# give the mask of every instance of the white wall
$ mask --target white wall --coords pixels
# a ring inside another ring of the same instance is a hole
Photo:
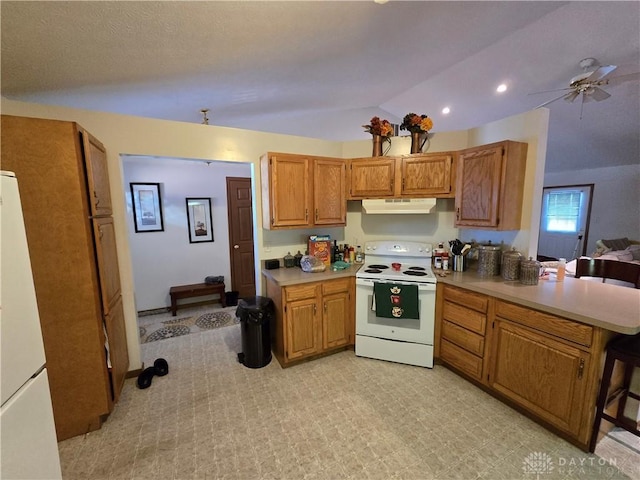
[[[150,157],[123,157],[123,169],[129,237],[137,311],[141,311],[170,306],[169,286],[203,282],[207,275],[224,275],[226,288],[231,291],[229,238],[227,212],[226,177],[251,177],[251,166],[247,163],[212,162],[208,164],[204,162]],[[128,187],[130,182],[145,182],[160,183],[164,226],[164,231],[135,233],[131,196]],[[187,197],[210,197],[212,204],[213,232],[214,242],[189,243],[185,201]]]
[[[640,240],[640,164],[620,166],[564,172],[556,172],[544,174],[544,187],[585,184],[594,184],[589,233],[586,252],[588,256],[595,251],[595,242],[599,239],[610,239],[626,237],[633,240]]]

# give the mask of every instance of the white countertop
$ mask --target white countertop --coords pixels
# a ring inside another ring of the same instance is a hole
[[[532,308],[619,333],[630,335],[640,333],[640,289],[568,277],[562,282],[556,281],[554,277],[546,280],[540,280],[536,286],[524,285],[516,281],[506,281],[499,276],[489,277],[482,277],[473,271],[468,272],[453,272],[445,277],[437,277],[438,282],[460,287]]]

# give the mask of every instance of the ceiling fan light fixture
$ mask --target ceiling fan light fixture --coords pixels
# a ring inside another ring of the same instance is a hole
[[[577,91],[572,91],[563,97],[565,101],[566,101],[570,103],[574,101],[578,96],[580,93]]]
[[[508,88],[506,84],[502,83],[496,89],[497,92],[500,93],[504,93],[507,89]]]
[[[443,108],[441,112],[442,112],[443,115],[447,115],[449,114],[451,110],[450,107],[447,106]]]

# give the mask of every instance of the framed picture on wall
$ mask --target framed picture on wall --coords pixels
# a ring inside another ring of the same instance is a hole
[[[150,232],[164,231],[162,211],[162,205],[160,193],[160,183],[130,183],[135,229],[135,233]]]
[[[186,204],[190,243],[213,242],[214,238],[212,227],[211,198],[186,198]]]

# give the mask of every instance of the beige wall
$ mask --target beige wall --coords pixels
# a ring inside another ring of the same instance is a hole
[[[287,250],[303,244],[303,239],[311,232],[303,231],[272,232],[262,229],[259,156],[268,151],[299,153],[347,158],[371,156],[371,140],[339,143],[308,138],[112,114],[107,113],[19,102],[1,98],[2,114],[48,118],[78,122],[102,142],[107,150],[118,249],[131,369],[142,367],[136,318],[135,293],[128,233],[121,154],[195,159],[249,162],[254,166],[255,204],[257,255],[258,259],[278,257]],[[524,212],[521,232],[496,232],[453,229],[453,202],[449,200],[438,200],[439,216],[407,224],[406,220],[396,219],[397,225],[386,225],[384,230],[380,230],[380,223],[361,215],[358,202],[349,202],[348,223],[346,228],[330,229],[333,238],[341,238],[351,244],[356,239],[361,244],[368,238],[381,238],[408,234],[423,241],[445,241],[457,236],[466,239],[504,241],[531,255],[535,255],[536,250],[547,135],[548,109],[539,109],[466,131],[436,133],[431,140],[429,152],[456,150],[507,139],[529,143],[525,184]],[[409,152],[409,138],[394,138],[389,156]],[[314,229],[313,233],[325,233]]]

